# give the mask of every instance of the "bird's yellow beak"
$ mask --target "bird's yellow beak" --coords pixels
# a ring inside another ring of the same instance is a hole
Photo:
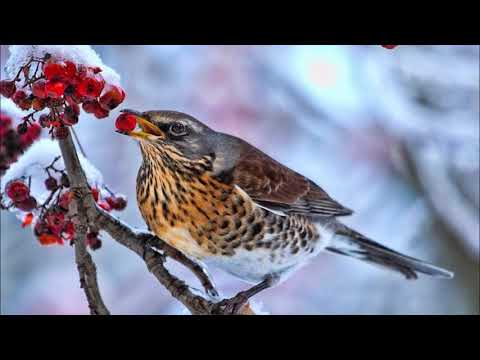
[[[159,128],[149,120],[144,117],[142,113],[129,109],[125,109],[120,112],[135,116],[137,124],[141,129],[141,131],[132,131],[125,134],[127,135],[140,140],[152,140],[165,139],[165,133]]]

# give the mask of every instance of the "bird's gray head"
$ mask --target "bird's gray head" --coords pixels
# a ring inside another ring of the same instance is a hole
[[[121,112],[135,116],[137,123],[141,130],[124,133],[140,141],[140,146],[143,157],[152,156],[152,150],[157,149],[163,153],[174,155],[169,157],[176,159],[180,156],[186,160],[198,160],[207,156],[217,160],[214,167],[220,172],[228,163],[233,163],[237,157],[239,147],[242,145],[243,141],[233,136],[214,131],[210,128],[192,116],[181,112],[168,110],[161,110],[140,112],[133,110],[126,109]]]
[[[145,157],[145,150],[152,146],[166,151],[174,149],[184,157],[193,160],[215,153],[216,143],[220,134],[216,132],[190,115],[180,112],[167,110],[149,111],[142,112],[126,109],[121,112],[134,115],[141,130],[128,132],[126,134],[140,141],[140,146]]]

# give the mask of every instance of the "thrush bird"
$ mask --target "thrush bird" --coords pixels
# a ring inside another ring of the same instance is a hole
[[[141,130],[126,133],[138,140],[143,159],[137,178],[137,198],[139,209],[150,230],[162,239],[189,257],[201,262],[216,265],[239,278],[256,285],[246,292],[250,296],[285,279],[323,250],[351,257],[401,273],[408,279],[416,279],[418,273],[439,277],[451,278],[453,273],[428,263],[402,254],[377,243],[338,221],[338,217],[351,215],[352,211],[336,201],[314,182],[281,164],[242,139],[213,130],[190,115],[173,111],[145,111],[122,110],[134,116]]]

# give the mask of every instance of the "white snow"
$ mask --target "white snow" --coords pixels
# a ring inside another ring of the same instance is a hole
[[[258,302],[252,299],[249,300],[250,306],[251,308],[256,315],[270,315],[270,313],[268,311],[264,310],[264,306],[263,302],[259,301]]]
[[[40,139],[33,144],[7,171],[1,181],[1,192],[5,191],[4,186],[11,180],[25,176],[28,182],[28,177],[31,176],[30,194],[36,199],[39,204],[43,203],[51,193],[45,187],[44,182],[48,176],[44,169],[51,164],[56,157],[61,155],[60,149],[57,142],[49,139]],[[94,186],[100,188],[103,186],[103,175],[89,161],[79,153],[79,159],[87,177],[88,182],[92,188]],[[57,170],[64,170],[65,166],[62,157],[54,165]],[[51,175],[59,181],[61,174],[56,172],[50,171]],[[17,209],[12,208],[12,211],[19,211]]]
[[[7,78],[14,78],[22,65],[26,64],[31,56],[38,57],[43,57],[47,53],[51,54],[56,60],[69,60],[77,64],[82,64],[94,67],[98,66],[103,70],[100,74],[102,75],[106,82],[115,85],[120,85],[120,76],[111,68],[104,64],[97,53],[88,45],[12,45],[9,47],[10,55],[5,66],[5,73]]]

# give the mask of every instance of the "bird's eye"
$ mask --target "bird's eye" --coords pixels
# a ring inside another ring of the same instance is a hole
[[[172,135],[177,136],[183,136],[187,134],[187,130],[185,125],[181,123],[177,122],[174,122],[176,123],[171,124],[169,130]]]

